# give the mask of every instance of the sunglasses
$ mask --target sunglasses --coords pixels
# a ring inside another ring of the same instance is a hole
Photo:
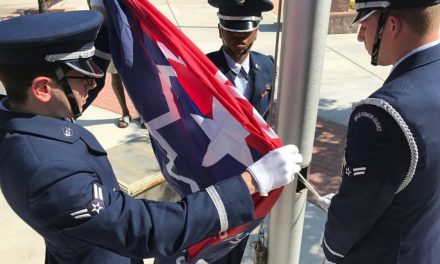
[[[87,84],[90,86],[92,86],[94,82],[96,79],[96,78],[88,76],[65,76],[64,79],[77,79],[86,80]]]

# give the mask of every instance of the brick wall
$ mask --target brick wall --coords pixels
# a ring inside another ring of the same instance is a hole
[[[331,12],[347,12],[349,8],[349,0],[332,0],[331,8]]]
[[[357,33],[357,27],[350,27],[356,13],[354,10],[349,9],[349,0],[332,0],[331,5],[331,10],[329,22],[329,26],[328,33],[331,34],[336,34]]]

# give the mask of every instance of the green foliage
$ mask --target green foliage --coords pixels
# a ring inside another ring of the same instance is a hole
[[[349,8],[353,10],[355,10],[355,0],[350,0],[349,3]]]

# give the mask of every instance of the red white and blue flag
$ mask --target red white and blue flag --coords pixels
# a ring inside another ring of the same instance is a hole
[[[233,85],[194,44],[147,0],[110,0],[105,2],[109,13],[111,47],[114,63],[137,110],[145,121],[152,140],[154,151],[163,173],[167,180],[180,194],[184,196],[241,173],[256,160],[269,151],[282,145],[281,141],[258,113]],[[231,248],[256,227],[262,218],[269,212],[281,193],[281,188],[272,192],[266,197],[261,197],[257,194],[253,195],[256,221],[229,230],[200,242],[187,250],[186,259],[188,263],[194,263],[202,258],[209,263],[227,253]]]

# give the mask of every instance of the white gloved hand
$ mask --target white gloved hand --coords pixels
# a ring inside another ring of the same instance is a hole
[[[329,207],[331,203],[332,198],[337,194],[333,193],[330,193],[326,195],[319,198],[318,203],[324,211],[328,212]]]
[[[271,151],[253,164],[248,167],[248,170],[255,180],[258,186],[259,190],[261,196],[267,196],[269,192],[275,189],[286,185],[294,180],[295,173],[298,173],[301,169],[302,156],[295,145],[287,145]]]

